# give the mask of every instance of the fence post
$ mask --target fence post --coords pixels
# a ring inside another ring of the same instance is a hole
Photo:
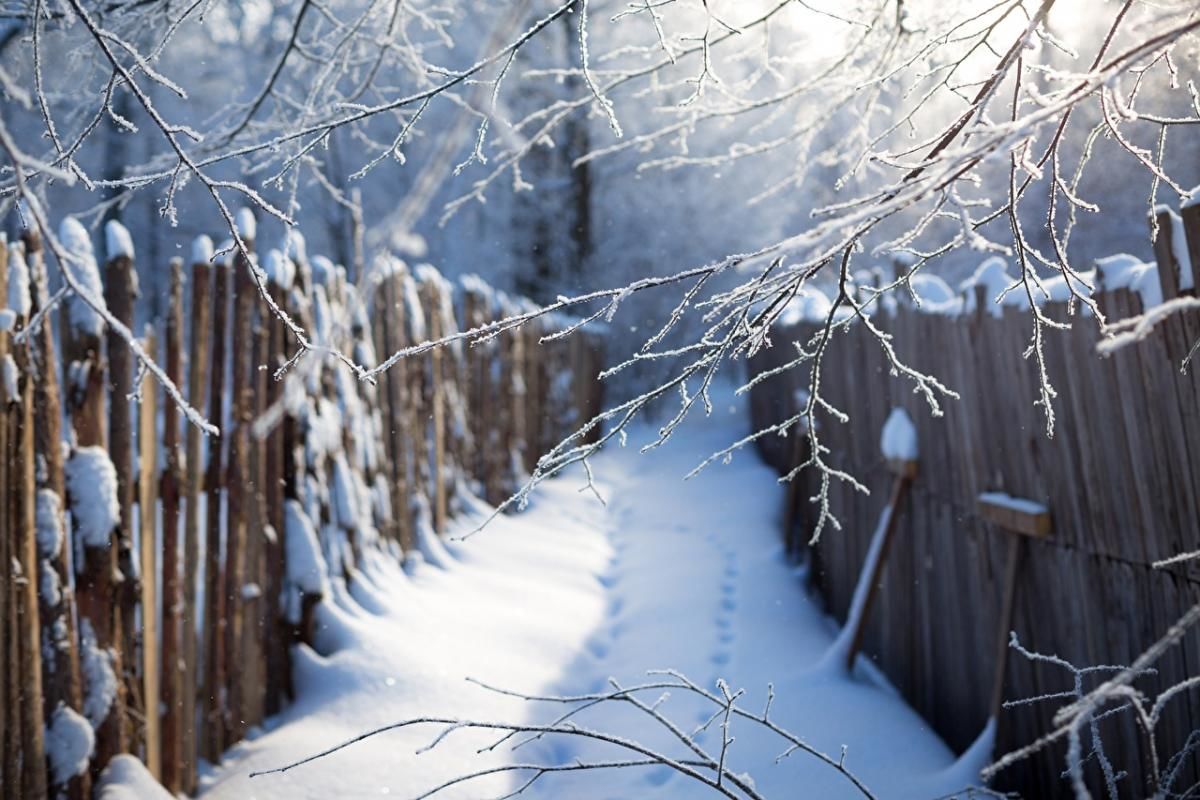
[[[174,540],[177,530],[167,526],[165,517],[162,529],[163,543],[162,571],[164,584],[163,606],[160,613],[157,588],[158,552],[157,533],[159,529],[157,509],[159,484],[157,418],[157,382],[148,373],[142,376],[138,390],[138,444],[139,448],[138,493],[140,545],[140,589],[142,632],[141,684],[144,716],[145,763],[150,773],[158,779],[161,775],[160,652],[160,634],[164,620],[175,621],[173,599],[165,590],[174,590],[172,574],[175,570],[175,549]],[[143,345],[147,353],[155,356],[157,349],[153,329],[148,325]]]
[[[211,763],[218,763],[224,747],[225,626],[226,622],[225,595],[221,557],[222,533],[221,505],[225,474],[223,467],[222,447],[227,434],[225,427],[225,381],[226,339],[230,293],[230,267],[227,259],[215,267],[213,302],[210,378],[209,419],[222,428],[222,437],[210,441],[206,478],[207,484],[207,537],[205,559],[205,700],[203,752]]]
[[[5,332],[0,343],[1,366],[6,373],[4,407],[7,447],[3,454],[6,464],[5,490],[8,494],[2,513],[6,516],[7,537],[12,544],[11,564],[19,579],[15,580],[14,607],[10,610],[18,624],[10,647],[17,649],[19,673],[9,680],[19,680],[20,717],[7,723],[20,731],[21,759],[20,795],[30,798],[46,797],[47,779],[44,744],[42,673],[40,638],[38,566],[35,508],[33,388],[28,347],[14,347]],[[28,309],[12,309],[12,287],[6,286],[0,297],[8,298],[7,307],[19,314],[12,329],[18,330],[24,326]],[[10,279],[17,263],[4,264],[5,284]],[[7,777],[11,785],[17,783],[15,773]]]
[[[39,362],[33,372],[34,379],[35,449],[45,469],[39,470],[38,513],[41,524],[52,525],[62,532],[57,545],[41,552],[39,583],[50,582],[58,587],[57,604],[51,594],[41,594],[42,641],[55,644],[44,651],[51,656],[43,662],[44,716],[47,727],[52,725],[61,708],[82,711],[82,694],[75,612],[74,590],[67,570],[71,542],[65,531],[62,432],[62,409],[57,351],[53,331],[46,317],[34,334],[36,358]],[[31,230],[24,235],[25,257],[30,276],[32,315],[44,309],[49,301],[49,283],[39,235]],[[86,769],[63,784],[50,786],[53,795],[65,794],[69,800],[83,800],[91,794],[90,775]]]
[[[249,425],[251,412],[250,374],[254,346],[251,327],[256,287],[250,273],[256,266],[239,251],[234,255],[233,298],[231,415],[229,436],[230,448],[228,458],[227,509],[224,586],[225,600],[225,689],[227,696],[224,718],[226,747],[241,739],[244,732],[244,707],[243,676],[247,671],[243,662],[243,632],[245,616],[245,603],[242,595],[246,576],[248,525],[253,497],[249,464]],[[244,229],[241,233],[248,252],[253,252],[254,242],[250,231]]]
[[[180,497],[182,466],[180,456],[180,414],[176,404],[168,400],[162,408],[163,429],[162,440],[166,462],[161,478],[162,530],[162,612],[161,639],[162,647],[161,692],[164,711],[161,721],[161,781],[168,791],[176,793],[182,790],[184,757],[182,747],[182,727],[192,722],[182,716],[184,709],[184,652],[181,635],[191,619],[183,595],[185,583],[183,576],[198,567],[194,561],[180,562]],[[183,386],[183,342],[182,261],[174,258],[171,262],[165,345],[165,365],[168,378],[178,386]],[[146,379],[142,388],[144,431],[153,434],[154,416],[147,413],[146,399],[148,394],[157,395],[157,385]],[[144,478],[143,485],[147,501],[152,495],[149,483],[159,477],[155,474]],[[147,458],[147,448],[143,447],[143,459]],[[157,439],[151,441],[156,450]]]
[[[106,542],[82,541],[83,558],[76,562],[76,588],[80,622],[81,660],[85,646],[97,654],[107,653],[113,673],[118,677],[115,694],[104,718],[95,725],[96,742],[91,767],[94,781],[113,756],[129,751],[126,721],[127,684],[125,680],[123,634],[120,622],[119,603],[122,578],[117,559],[118,532],[114,531]],[[76,448],[98,447],[108,450],[104,422],[105,414],[106,366],[101,356],[102,321],[81,299],[69,297],[65,311],[61,316],[66,402]],[[69,219],[63,223],[77,257],[91,260],[90,268],[96,269],[86,231],[75,220]],[[73,534],[79,533],[76,520]]]
[[[134,490],[133,461],[133,430],[130,403],[133,387],[133,361],[132,350],[122,336],[110,327],[107,332],[109,410],[109,455],[116,470],[120,523],[116,533],[117,567],[122,578],[119,583],[114,612],[121,634],[123,671],[117,674],[127,687],[127,705],[122,723],[129,745],[137,742],[143,732],[135,729],[135,721],[144,708],[138,687],[137,633],[135,623],[135,610],[139,593],[132,538]],[[136,293],[132,253],[109,253],[105,267],[104,298],[111,314],[131,331]],[[110,235],[115,222],[109,222],[105,233]]]
[[[200,501],[205,473],[202,448],[202,432],[195,425],[187,425],[185,465],[186,470],[185,499],[186,510],[183,555],[185,565],[183,586],[182,641],[181,653],[183,668],[180,713],[181,724],[180,739],[181,763],[180,790],[189,794],[195,788],[198,747],[196,706],[200,674],[197,665],[199,655],[196,608],[197,588],[196,582],[200,569]],[[209,378],[209,320],[213,302],[211,298],[212,268],[211,263],[211,242],[205,237],[196,240],[192,255],[192,288],[188,396],[191,406],[205,408]],[[219,440],[212,440],[209,445],[219,447]],[[213,419],[214,423],[220,425],[220,419]]]

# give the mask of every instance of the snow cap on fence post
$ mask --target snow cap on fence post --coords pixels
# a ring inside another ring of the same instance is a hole
[[[24,246],[18,242],[14,242],[8,245],[7,304],[7,309],[19,317],[28,317],[31,310],[30,280],[28,267],[24,257]]]
[[[105,224],[106,256],[110,261],[119,257],[134,259],[134,249],[131,237],[128,230],[117,220],[110,220]]]
[[[213,260],[214,246],[210,237],[206,235],[200,235],[193,240],[191,252],[192,265],[201,264],[210,264]]]
[[[918,446],[916,429],[906,410],[900,407],[894,407],[890,413],[882,429],[880,446],[883,456],[889,460],[915,461],[918,456]]]
[[[59,226],[59,238],[67,253],[69,263],[62,266],[89,297],[86,301],[76,293],[72,293],[66,300],[69,324],[77,334],[99,337],[104,331],[104,319],[94,310],[93,305],[104,308],[103,288],[90,236],[82,224],[73,217],[65,217]]]

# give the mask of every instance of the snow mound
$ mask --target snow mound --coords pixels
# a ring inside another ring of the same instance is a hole
[[[99,646],[90,619],[80,618],[80,660],[85,692],[83,702],[83,713],[95,730],[108,716],[118,690],[118,684],[113,665],[113,656],[110,651]]]
[[[958,314],[962,311],[964,303],[963,297],[956,293],[946,281],[935,275],[921,273],[913,276],[909,279],[909,284],[919,300],[919,310],[925,313],[938,314],[953,316]],[[901,292],[902,297],[907,293]]]
[[[96,800],[174,800],[171,794],[164,789],[152,776],[142,762],[132,755],[124,754],[113,758],[102,773],[96,789]]]
[[[82,774],[87,768],[94,745],[94,732],[87,719],[71,708],[60,703],[54,712],[45,732],[45,748],[54,784],[59,785],[64,784],[74,776]]]
[[[890,460],[898,460],[909,461],[916,460],[918,456],[918,447],[917,434],[914,424],[905,409],[897,407],[892,409],[882,429],[880,446],[884,457]]]
[[[85,546],[94,548],[109,547],[111,532],[120,523],[116,472],[107,452],[99,446],[75,448],[65,465],[65,476],[75,528]]]
[[[50,489],[44,488],[37,491],[36,502],[36,537],[39,555],[45,559],[55,558],[60,552],[65,539],[62,523],[62,507],[61,500],[56,492]]]
[[[779,318],[780,323],[784,325],[794,325],[803,322],[823,322],[827,319],[832,308],[832,301],[821,291],[813,287],[803,287],[785,307]]]
[[[1107,290],[1128,289],[1139,294],[1146,309],[1159,305],[1164,302],[1156,264],[1143,262],[1133,256],[1126,254],[1118,254],[1096,260],[1096,269],[1103,282],[1103,288]]]
[[[997,318],[1003,315],[1003,307],[1009,306],[1027,310],[1029,305],[1027,296],[1019,288],[1005,293],[1018,280],[1007,272],[1007,264],[1002,258],[994,257],[985,260],[979,267],[974,274],[960,285],[960,291],[966,295],[963,310],[970,313],[976,309],[976,287],[982,287],[989,313]]]

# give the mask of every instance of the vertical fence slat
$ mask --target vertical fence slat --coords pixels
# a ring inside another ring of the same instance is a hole
[[[210,440],[206,476],[207,487],[206,500],[207,534],[205,561],[205,601],[204,624],[205,635],[204,716],[202,752],[210,762],[217,763],[224,749],[225,687],[225,627],[227,623],[222,552],[223,521],[221,512],[226,476],[222,452],[224,439]],[[225,399],[226,349],[230,294],[230,267],[226,262],[215,266],[211,336],[209,419],[226,431]]]
[[[164,526],[161,564],[164,584],[163,611],[159,606],[158,589],[159,547],[158,540],[159,449],[157,383],[151,375],[147,374],[142,377],[138,391],[139,400],[138,419],[138,493],[140,549],[141,663],[141,687],[144,712],[144,761],[150,773],[158,778],[162,778],[161,677],[160,647],[164,618],[174,621],[175,603],[166,590],[174,591],[174,579],[167,576],[176,572],[174,540],[178,529]],[[151,328],[143,343],[147,353],[157,355],[156,338]]]
[[[182,467],[180,448],[180,414],[177,406],[168,399],[162,407],[162,443],[165,461],[161,476],[162,551],[161,566],[162,581],[161,666],[161,695],[163,709],[160,738],[162,783],[171,792],[182,791],[185,760],[183,749],[183,725],[192,723],[184,717],[185,669],[184,630],[192,621],[184,595],[188,584],[183,575],[194,572],[196,561],[180,561]],[[168,377],[178,386],[183,386],[183,263],[177,259],[171,262],[165,341],[165,367]],[[154,395],[157,400],[158,387],[152,380],[143,384],[142,396]],[[146,425],[152,430],[154,422],[152,415]]]
[[[54,646],[42,648],[49,656],[43,664],[44,717],[46,725],[51,727],[57,714],[82,711],[82,694],[74,594],[69,568],[71,539],[66,530],[62,438],[62,403],[56,342],[49,319],[44,318],[35,334],[37,364],[34,370],[35,448],[42,466],[39,471],[38,504],[39,523],[53,526],[62,532],[56,548],[41,553],[39,583],[48,582],[58,587],[57,600],[46,592],[41,595],[42,641]],[[49,303],[49,282],[39,237],[32,230],[24,236],[25,257],[30,276],[32,311],[35,315]],[[65,785],[50,785],[52,793],[64,793],[69,800],[83,800],[90,795],[90,775],[86,769],[65,781]]]

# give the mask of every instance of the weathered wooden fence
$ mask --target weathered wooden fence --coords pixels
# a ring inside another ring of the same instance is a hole
[[[894,375],[877,340],[859,323],[834,336],[822,375],[822,394],[853,417],[847,425],[825,416],[820,431],[830,463],[861,478],[872,491],[870,499],[835,481],[830,500],[845,529],[826,531],[811,552],[813,577],[834,615],[844,619],[891,477],[880,451],[879,431],[893,406],[905,407],[917,425],[920,447],[919,468],[887,561],[863,648],[950,745],[963,749],[979,734],[989,714],[1002,600],[1007,533],[996,529],[977,513],[977,496],[996,490],[1048,505],[1054,522],[1050,538],[1029,540],[1018,573],[1011,625],[1024,646],[1082,665],[1130,664],[1200,599],[1200,570],[1194,561],[1156,569],[1153,562],[1200,548],[1200,370],[1181,373],[1178,365],[1200,332],[1200,314],[1179,315],[1163,322],[1147,340],[1102,359],[1094,319],[1076,317],[1071,331],[1047,331],[1044,346],[1058,414],[1054,437],[1047,438],[1037,392],[1036,363],[1021,357],[1030,344],[1031,316],[1008,306],[1000,315],[980,290],[972,312],[955,316],[921,311],[906,304],[875,317],[904,362],[960,391],[962,400],[945,402],[945,417],[933,418],[910,382]],[[1147,742],[1128,713],[1101,721],[1108,758],[1127,774],[1119,783],[1128,797],[1144,797],[1151,768]],[[997,785],[1030,797],[1068,796],[1063,742],[1002,773]],[[1003,695],[1009,701],[1072,690],[1073,674],[1047,663],[1033,663],[1009,650]],[[1046,735],[1060,701],[1004,708],[1000,716],[997,756]],[[772,424],[794,414],[808,378],[795,369],[765,382],[753,391],[752,412],[756,425]],[[1200,693],[1184,692],[1168,703],[1156,734],[1161,769],[1200,726]],[[1152,695],[1200,671],[1200,632],[1193,630],[1134,685]],[[802,472],[785,513],[789,548],[799,553],[814,528],[816,510],[806,501],[818,491],[816,475]],[[818,326],[803,322],[776,331],[773,346],[750,365],[752,374],[795,357],[790,341],[807,341]],[[763,439],[759,451],[782,473],[805,457],[803,438],[795,428],[789,436]],[[1156,249],[1164,298],[1180,292],[1170,219],[1164,215]],[[1141,313],[1139,293],[1099,288],[1095,298],[1110,321]],[[1200,209],[1184,209],[1192,267],[1200,267]],[[1174,788],[1181,793],[1197,781],[1195,755],[1190,754]],[[1069,321],[1065,303],[1042,307],[1054,319]],[[1086,689],[1112,674],[1104,671],[1087,676]],[[1087,771],[1100,785],[1098,759],[1091,759]]]
[[[141,340],[193,406],[221,427],[221,437],[209,438],[186,420],[152,377],[139,372],[129,346],[85,306],[67,298],[57,339],[43,310],[51,300],[42,250],[36,235],[0,249],[0,296],[9,299],[0,336],[0,565],[0,738],[0,796],[87,798],[91,784],[113,754],[135,752],[171,791],[193,791],[200,758],[214,762],[252,727],[282,707],[289,695],[288,649],[312,638],[313,610],[335,577],[351,578],[364,557],[426,553],[471,492],[497,504],[515,491],[540,454],[599,410],[600,341],[591,333],[539,344],[562,319],[545,318],[472,347],[456,344],[401,361],[370,384],[333,356],[301,359],[278,381],[272,374],[298,352],[294,338],[255,287],[253,268],[266,280],[271,299],[303,328],[317,348],[334,348],[367,367],[405,346],[509,315],[524,305],[473,277],[453,286],[434,269],[386,261],[360,289],[327,260],[271,251],[251,265],[239,257],[213,263],[211,243],[199,240],[190,265],[171,262],[168,317]],[[128,327],[137,291],[131,248],[120,248],[119,228],[116,249],[103,269],[107,309]]]

